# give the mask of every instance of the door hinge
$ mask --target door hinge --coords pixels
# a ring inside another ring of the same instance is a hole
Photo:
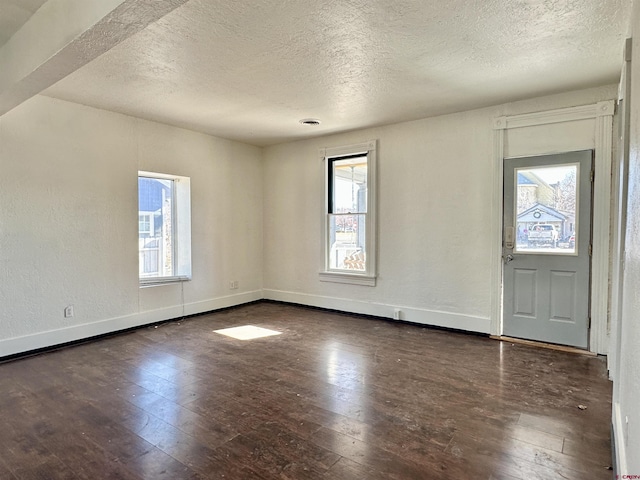
[[[593,249],[592,244],[590,244],[588,249],[588,253],[589,257],[592,257],[592,251]]]
[[[590,182],[593,182],[594,180],[595,175],[595,171],[593,170],[591,170],[590,173]]]
[[[588,329],[591,329],[592,320],[591,317],[588,317]]]

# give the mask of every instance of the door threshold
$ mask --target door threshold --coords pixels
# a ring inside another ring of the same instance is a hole
[[[504,336],[489,335],[491,339],[502,341],[527,345],[537,347],[577,354],[589,356],[597,356],[596,353],[570,346],[561,345],[548,343]]]

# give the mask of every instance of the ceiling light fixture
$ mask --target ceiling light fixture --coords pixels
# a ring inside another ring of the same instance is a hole
[[[307,118],[299,121],[299,123],[304,124],[302,125],[316,126],[321,124],[319,123],[321,123],[319,119],[311,118]]]

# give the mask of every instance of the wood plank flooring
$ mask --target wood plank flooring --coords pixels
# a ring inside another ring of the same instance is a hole
[[[265,302],[141,329],[39,355],[0,364],[0,479],[298,479],[581,479],[610,479],[610,436],[611,388],[603,359],[507,343],[480,337],[361,317]],[[212,331],[240,325],[253,325],[280,331],[281,335],[247,341],[235,340]]]

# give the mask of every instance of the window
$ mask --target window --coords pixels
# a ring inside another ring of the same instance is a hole
[[[576,245],[577,233],[575,228],[578,217],[578,188],[580,177],[580,163],[546,166],[515,168],[516,190],[515,204],[517,212],[516,225],[516,242],[514,252],[524,254],[531,253],[566,254],[577,255]]]
[[[375,163],[376,157],[375,140],[364,144],[338,148],[325,149],[321,151],[326,173],[326,194],[324,226],[324,268],[320,275],[321,281],[328,281],[375,286],[375,231]]]
[[[139,232],[140,236],[151,235],[152,233],[152,215],[148,213],[139,213]]]
[[[185,280],[189,279],[191,275],[190,230],[190,178],[140,171],[138,176],[139,276],[141,285],[147,285]]]

